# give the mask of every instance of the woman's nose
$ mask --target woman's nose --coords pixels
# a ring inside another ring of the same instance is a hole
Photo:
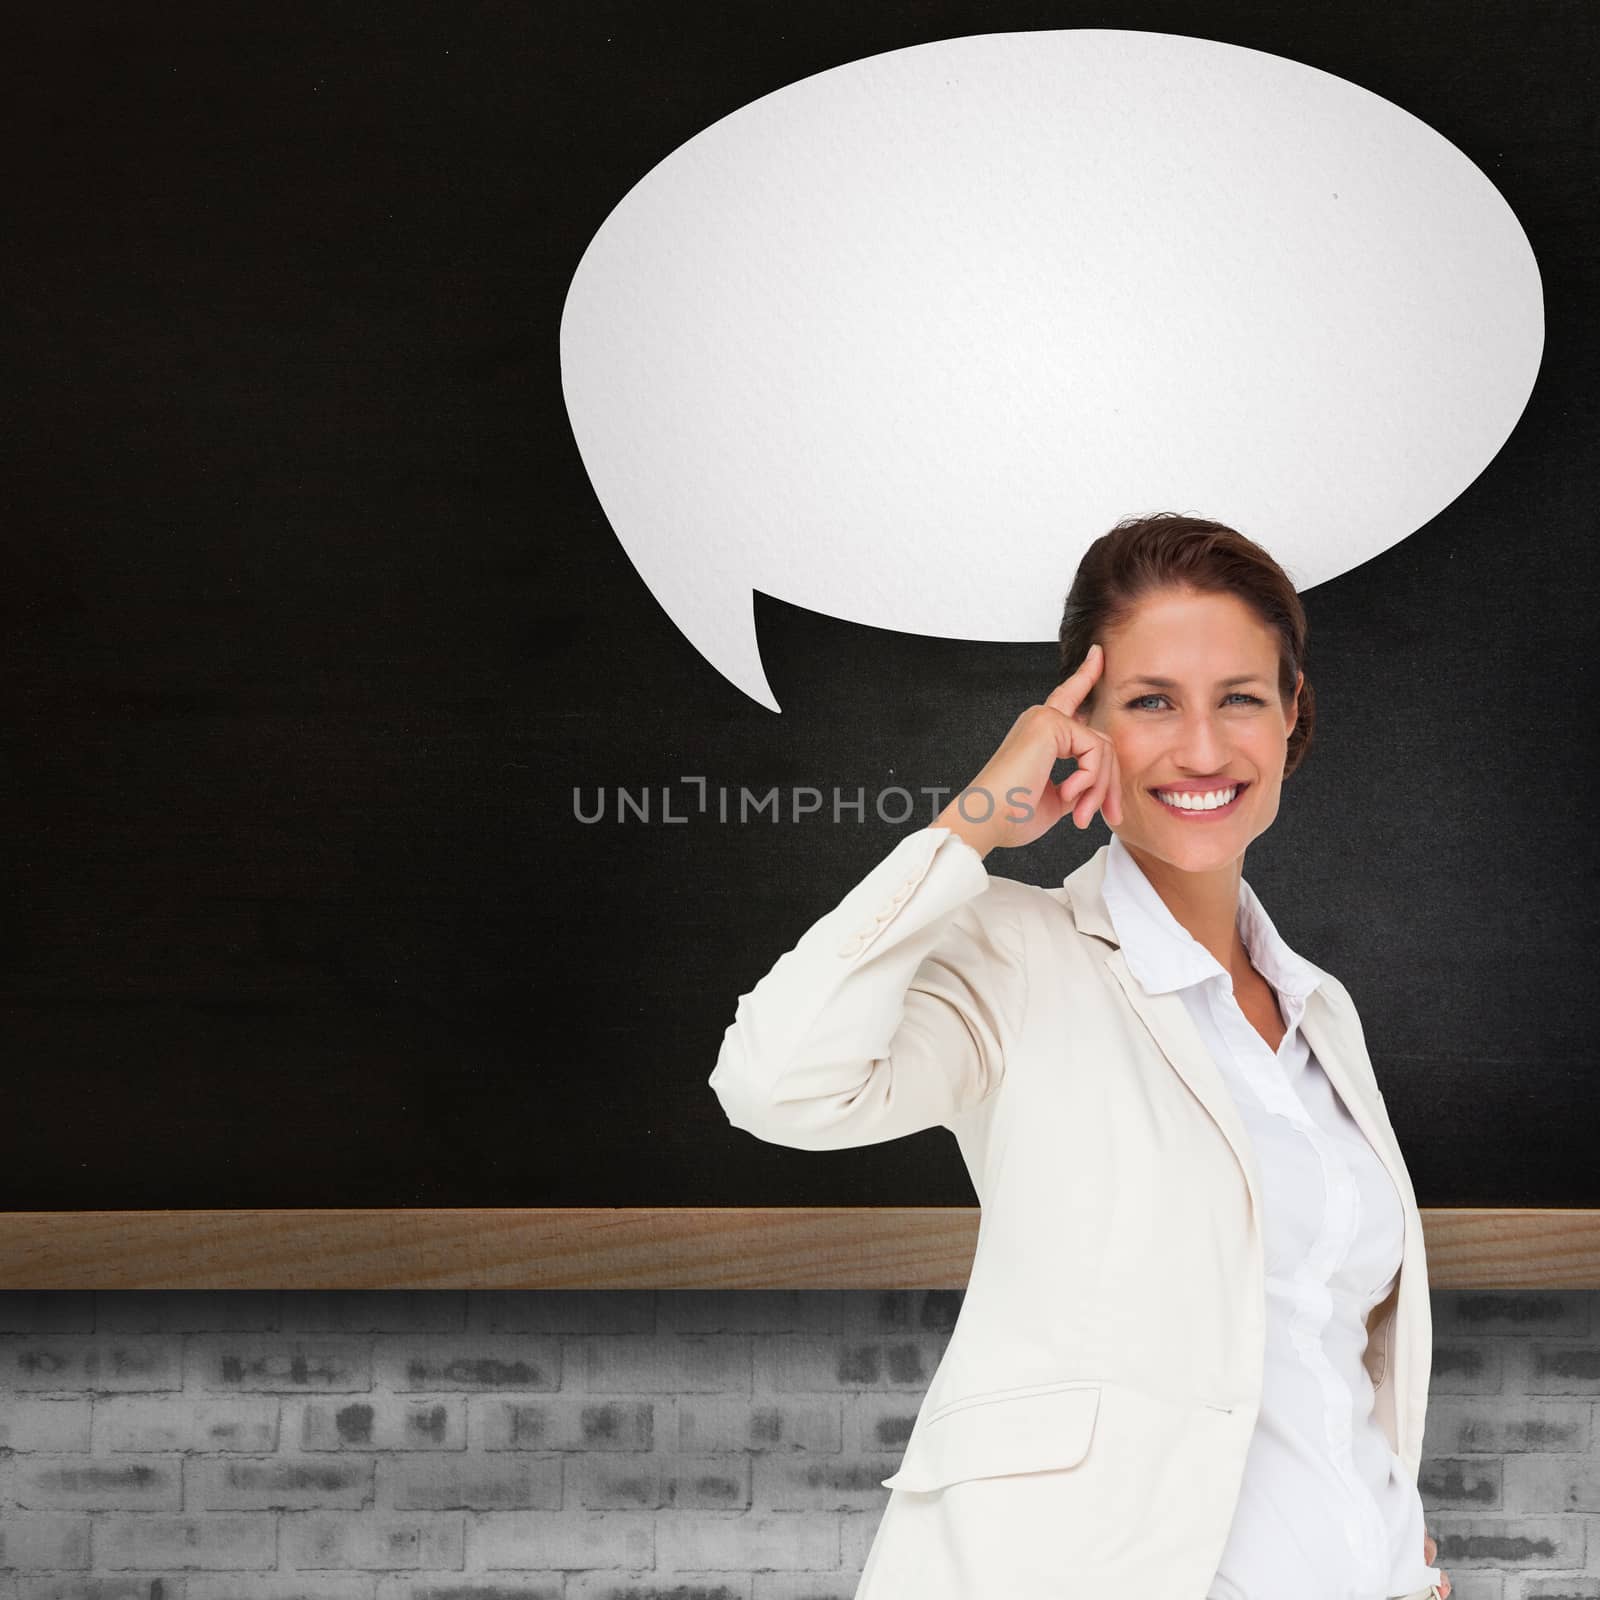
[[[1227,752],[1223,734],[1212,718],[1202,713],[1183,719],[1175,755],[1180,764],[1198,771],[1220,771],[1224,769],[1223,758]]]

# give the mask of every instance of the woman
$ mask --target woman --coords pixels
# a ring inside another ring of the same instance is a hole
[[[1432,1344],[1420,1217],[1347,990],[1284,943],[1241,873],[1246,846],[1268,827],[1312,736],[1313,695],[1303,671],[1308,623],[1291,580],[1262,548],[1222,524],[1168,513],[1122,523],[1089,547],[1067,598],[1060,634],[1062,683],[1020,715],[991,759],[931,827],[906,838],[741,999],[710,1080],[731,1123],[770,1141],[809,1150],[869,1144],[941,1124],[955,1132],[982,1207],[977,1251],[961,1312],[918,1415],[857,1590],[857,1600],[1052,1600],[1107,1595],[1168,1600],[1385,1600],[1449,1595],[1416,1489]],[[1100,811],[1114,837],[1054,890],[987,875],[985,855],[1034,842],[1069,813],[1080,830]],[[1078,768],[1057,784],[1051,768],[1070,755]]]

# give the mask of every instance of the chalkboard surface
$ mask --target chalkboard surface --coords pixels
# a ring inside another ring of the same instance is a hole
[[[1488,172],[1529,233],[1546,289],[1547,347],[1532,401],[1495,463],[1434,521],[1383,555],[1308,592],[1317,738],[1244,870],[1288,942],[1349,986],[1422,1206],[1600,1206],[1596,1119],[1596,505],[1595,315],[1600,265],[1592,112],[1597,13],[1587,4],[1366,3],[1292,9],[1073,7],[396,4],[35,8],[10,24],[9,413],[3,574],[7,892],[0,985],[0,1205],[6,1209],[967,1204],[973,1198],[953,1139],[943,1132],[826,1155],[772,1147],[728,1126],[706,1081],[738,996],[907,831],[934,816],[718,820],[718,793],[961,785],[1054,678],[1054,645],[950,642],[847,624],[756,595],[756,625],[781,717],[747,699],[695,653],[640,581],[597,504],[565,421],[556,334],[571,273],[604,216],[655,162],[722,115],[803,76],[882,50],[963,33],[1088,25],[1190,31],[1311,62],[1408,107]],[[1108,837],[1101,821],[989,859],[990,870],[1053,887]],[[650,820],[616,818],[617,789],[652,796]]]

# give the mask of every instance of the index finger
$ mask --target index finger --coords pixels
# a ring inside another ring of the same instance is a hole
[[[1048,694],[1043,703],[1069,716],[1074,715],[1094,684],[1103,667],[1103,648],[1096,643],[1091,645],[1083,663]]]

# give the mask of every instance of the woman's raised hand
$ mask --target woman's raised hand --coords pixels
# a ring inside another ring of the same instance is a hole
[[[995,847],[1016,848],[1032,842],[1053,828],[1070,811],[1078,828],[1087,828],[1098,809],[1111,827],[1122,823],[1120,776],[1113,742],[1077,716],[1078,709],[1103,670],[1103,650],[1093,644],[1080,667],[1058,685],[1043,702],[1029,707],[1020,714],[996,752],[963,792],[947,805],[934,825],[953,830],[982,854]],[[1057,784],[1050,780],[1055,762],[1066,757],[1075,758],[1078,769]]]

